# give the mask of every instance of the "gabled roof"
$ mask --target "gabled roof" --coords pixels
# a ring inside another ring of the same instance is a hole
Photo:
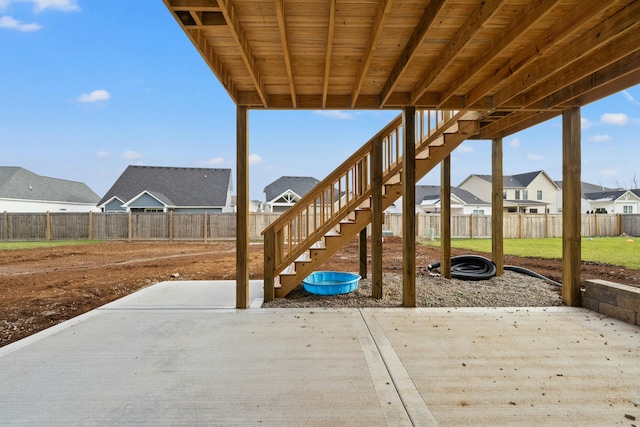
[[[557,186],[557,182],[552,180],[544,171],[540,170],[541,171],[536,171],[513,175],[507,175],[503,176],[503,188],[524,188],[528,187],[531,183],[536,178],[541,174],[545,175],[549,180]],[[473,174],[466,178],[463,182],[467,180],[471,177],[477,177],[490,183],[492,182],[492,175],[487,175]]]
[[[195,168],[165,167],[150,166],[129,166],[115,182],[98,204],[100,206],[115,197],[127,202],[146,191],[155,197],[172,206],[187,207],[216,207],[225,206],[227,202],[227,195],[231,181],[231,169]]]
[[[586,195],[591,193],[606,192],[617,191],[621,189],[608,188],[600,185],[597,185],[585,182],[581,182],[581,193],[583,198],[586,198]],[[560,181],[554,181],[561,190],[563,186],[563,181],[559,180]]]
[[[428,185],[416,185],[416,204],[419,204],[427,200],[440,200],[440,186]],[[490,203],[484,201],[467,191],[456,187],[451,187],[451,193],[467,205],[490,205]]]
[[[639,198],[640,198],[640,190],[626,190],[613,190],[596,192],[588,193],[584,194],[584,198],[592,202],[612,202],[619,199],[626,193],[630,193]]]
[[[317,178],[309,177],[283,176],[266,186],[263,191],[265,192],[267,202],[271,201],[281,196],[288,190],[290,190],[301,198],[321,181],[315,179]]]
[[[21,167],[8,167],[0,166],[0,198],[7,199],[29,200],[55,202],[94,204],[99,200],[99,196],[84,183],[60,179],[41,176],[34,173]]]

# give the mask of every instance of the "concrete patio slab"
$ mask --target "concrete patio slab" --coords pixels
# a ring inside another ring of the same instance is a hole
[[[49,425],[278,425],[454,426],[467,425],[628,425],[635,423],[640,414],[640,328],[586,310],[559,307],[519,309],[472,308],[466,309],[230,309],[227,290],[236,288],[234,282],[166,282],[151,287],[0,350],[0,426]],[[252,283],[252,300],[260,301],[261,282]]]

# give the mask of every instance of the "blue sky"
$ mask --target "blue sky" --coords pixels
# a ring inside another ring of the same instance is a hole
[[[235,105],[160,0],[0,0],[0,166],[21,166],[41,175],[84,182],[102,197],[128,165],[235,168]],[[264,200],[263,187],[282,175],[323,178],[400,112],[394,111],[250,111],[250,198]],[[633,187],[640,179],[640,85],[583,108],[582,180],[609,187]],[[553,179],[561,179],[561,122],[558,118],[504,139],[504,174],[514,174],[545,169]],[[471,173],[489,174],[491,170],[490,141],[467,141],[452,154],[452,185],[457,185]],[[422,180],[422,184],[439,184],[439,171],[435,170]]]

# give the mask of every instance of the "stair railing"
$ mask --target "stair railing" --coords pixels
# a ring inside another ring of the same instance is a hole
[[[383,165],[383,183],[402,169],[402,140],[403,134],[402,115],[399,115],[304,196],[263,231],[264,241],[265,284],[269,283],[273,284],[273,279],[281,273],[315,243],[370,197],[372,180],[371,165],[371,157],[374,141],[382,139]],[[437,110],[417,110],[416,145],[421,146],[423,141],[445,131],[453,119],[462,113]]]

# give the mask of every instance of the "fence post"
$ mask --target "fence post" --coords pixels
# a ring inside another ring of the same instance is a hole
[[[9,237],[9,226],[8,213],[6,210],[4,213],[4,240],[7,241]]]
[[[45,232],[46,240],[49,241],[51,240],[51,218],[50,213],[48,210],[46,213],[46,219]]]
[[[130,210],[128,213],[128,241],[131,242],[132,238],[132,213]]]
[[[169,211],[169,241],[172,242],[173,242],[173,211]]]
[[[519,212],[518,215],[518,238],[521,239],[523,238],[523,224],[522,213]]]
[[[206,210],[205,210],[204,214],[204,218],[203,223],[204,224],[203,229],[203,234],[204,232],[203,238],[205,243],[207,243],[208,231],[208,214]]]
[[[474,226],[474,220],[473,222],[474,216],[472,212],[469,216],[469,220],[470,232],[469,230],[470,238],[473,239],[474,237],[474,232],[473,234]]]
[[[89,211],[88,226],[88,238],[89,240],[93,240],[93,212],[91,211]]]

